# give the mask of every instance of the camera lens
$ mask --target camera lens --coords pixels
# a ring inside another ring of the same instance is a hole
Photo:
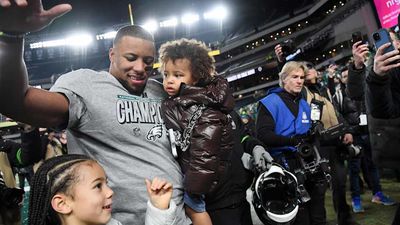
[[[305,158],[309,158],[309,157],[313,156],[313,146],[307,143],[305,143],[301,145],[298,148],[298,152],[301,157]]]
[[[373,35],[373,39],[376,41],[380,40],[380,36],[379,33],[374,33]]]

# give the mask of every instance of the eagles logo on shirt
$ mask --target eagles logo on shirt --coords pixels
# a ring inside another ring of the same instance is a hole
[[[155,126],[147,133],[146,138],[147,140],[154,141],[158,138],[161,138],[163,133],[163,126],[160,124],[159,124]]]

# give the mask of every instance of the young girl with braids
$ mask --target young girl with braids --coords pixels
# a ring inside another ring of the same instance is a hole
[[[119,222],[111,218],[113,192],[107,184],[107,177],[102,167],[94,160],[87,156],[70,154],[55,157],[48,160],[43,163],[33,177],[32,182],[29,206],[29,225],[85,225],[89,224],[106,225],[122,225]],[[172,186],[170,183],[154,177],[153,181],[145,180],[149,197],[146,215],[146,225],[170,224],[174,224],[176,205],[171,201],[172,191]]]

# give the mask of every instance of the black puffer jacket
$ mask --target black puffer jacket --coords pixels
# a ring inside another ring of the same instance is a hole
[[[170,97],[165,100],[162,105],[163,118],[167,128],[183,133],[184,129],[188,127],[189,121],[198,106],[203,105],[206,107],[202,112],[201,117],[197,120],[190,138],[190,144],[187,151],[178,151],[178,160],[185,176],[184,181],[185,190],[189,193],[196,194],[205,194],[214,191],[220,181],[225,174],[230,163],[229,161],[233,146],[232,121],[228,116],[229,112],[233,110],[234,104],[234,100],[229,88],[228,82],[222,77],[216,76],[211,82],[203,87],[194,87],[185,85],[181,85],[179,95],[175,97]]]
[[[340,82],[340,88],[334,92],[333,97],[332,95],[333,102],[339,112],[343,117],[348,127],[348,131],[354,135],[363,135],[368,134],[367,126],[360,126],[360,116],[363,112],[365,115],[365,110],[364,102],[349,97],[346,85]],[[342,97],[342,101],[341,103],[338,96],[340,91]],[[334,81],[330,78],[329,78],[328,84]]]
[[[355,70],[353,63],[349,70],[348,92],[350,97],[360,101],[366,98],[366,107],[368,114],[368,124],[373,160],[379,167],[400,169],[400,153],[398,149],[400,142],[398,135],[400,132],[400,117],[394,118],[399,114],[396,114],[395,99],[397,95],[397,102],[400,98],[399,91],[394,87],[399,87],[400,82],[395,70],[390,71],[388,75],[379,78],[371,69],[368,75],[369,78],[366,79],[366,68],[359,70]],[[373,115],[380,117],[393,118],[391,119],[382,119],[374,118]],[[392,97],[388,95],[391,91]],[[373,105],[378,103],[380,101],[379,105]],[[363,110],[365,111],[365,106]]]
[[[366,94],[368,107],[372,116],[376,118],[387,119],[396,118],[400,118],[400,69],[396,68],[390,70],[385,76],[379,76],[374,73],[373,69],[370,70],[368,75],[366,79]]]

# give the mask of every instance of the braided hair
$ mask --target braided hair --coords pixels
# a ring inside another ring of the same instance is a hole
[[[32,178],[32,183],[30,192],[28,224],[33,225],[62,225],[59,217],[55,210],[51,206],[51,198],[57,193],[71,194],[71,187],[78,182],[78,178],[76,172],[77,165],[82,162],[89,161],[95,161],[89,157],[84,155],[71,154],[67,155],[62,155],[46,160],[39,168]]]

